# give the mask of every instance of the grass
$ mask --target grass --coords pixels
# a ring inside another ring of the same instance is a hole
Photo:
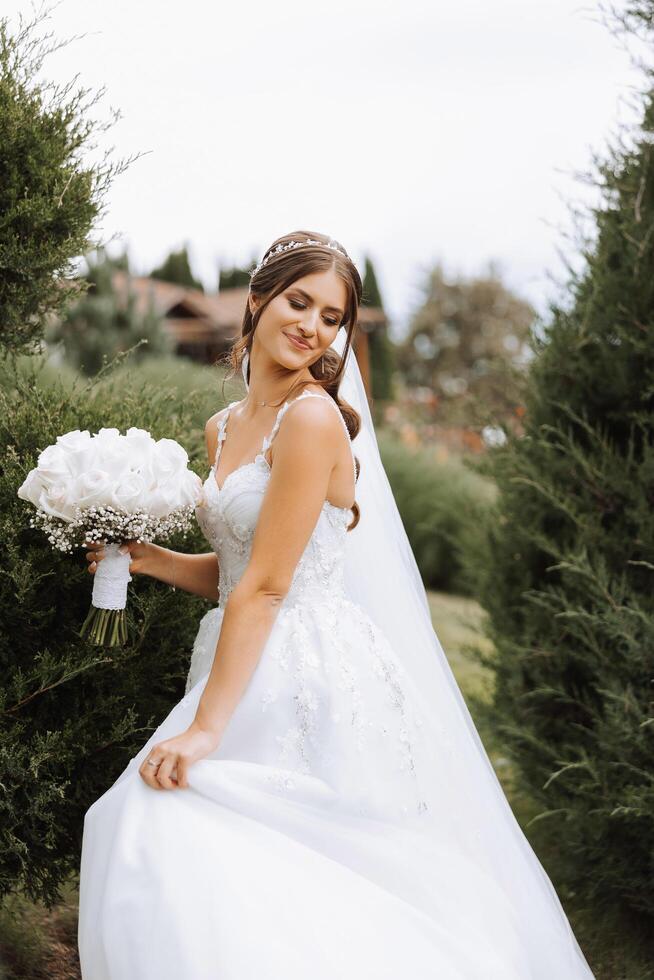
[[[77,949],[77,923],[78,893],[76,884],[72,882],[62,888],[63,900],[49,911],[39,904],[33,903],[22,895],[12,894],[0,907],[0,980],[81,980]]]
[[[614,923],[600,921],[557,881],[560,859],[556,843],[544,836],[539,824],[530,829],[527,822],[537,813],[533,803],[520,787],[516,772],[493,732],[484,729],[480,723],[479,731],[489,756],[514,812],[555,886],[575,933],[597,980],[653,980],[654,972],[643,935],[635,929],[629,919],[622,920],[617,909]],[[0,980],[79,980],[80,976],[77,954],[77,910],[78,896],[75,883],[71,882],[64,890],[64,901],[50,911],[19,896],[12,896],[0,910]],[[458,683],[474,714],[474,698],[489,699],[492,693],[493,674],[479,664],[474,652],[478,647],[487,652],[492,649],[483,634],[483,611],[473,600],[431,591],[429,601],[433,623]]]

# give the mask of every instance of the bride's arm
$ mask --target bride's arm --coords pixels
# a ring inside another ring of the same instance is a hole
[[[218,601],[218,587],[219,573],[216,553],[190,554],[175,551],[152,543],[132,541],[122,547],[129,547],[132,558],[129,568],[130,574],[144,574],[175,587],[214,601]],[[98,562],[104,559],[104,542],[87,542],[86,558],[89,563],[88,571],[94,575]]]
[[[323,405],[316,399],[306,399],[289,412],[277,436],[274,462],[259,514],[249,563],[241,578],[228,597],[215,655],[208,679],[200,699],[191,729],[206,732],[219,739],[224,731],[253,674],[278,614],[280,605],[291,584],[296,566],[314,530],[326,498],[330,475],[338,458],[342,429],[331,407]]]
[[[194,554],[176,552],[164,547],[149,543],[141,572],[174,587],[205,598],[217,603],[219,597],[218,590],[219,573],[217,555],[213,552]],[[130,572],[134,571],[132,562]]]

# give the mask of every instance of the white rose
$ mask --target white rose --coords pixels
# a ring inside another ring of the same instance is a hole
[[[42,490],[37,503],[38,508],[44,511],[48,514],[68,521],[72,520],[74,513],[74,506],[69,495],[69,487],[65,484],[54,484],[50,487]]]
[[[41,475],[35,467],[29,473],[17,492],[18,496],[22,499],[31,503],[35,506],[39,506],[39,499],[42,491],[45,487],[45,483]]]
[[[153,447],[137,439],[126,439],[124,442],[124,458],[127,472],[137,473],[141,474],[148,484],[154,481],[154,465],[153,463],[154,451]]]
[[[59,482],[69,476],[68,454],[60,445],[50,445],[40,453],[37,462],[37,467],[44,483]]]
[[[66,451],[79,449],[83,445],[89,442],[91,438],[90,434],[88,430],[74,430],[57,437],[56,444]]]
[[[188,454],[174,439],[161,438],[156,444],[153,460],[153,469],[156,479],[162,483],[169,481],[174,477],[180,476],[187,466],[188,462]]]
[[[157,488],[159,482],[156,475],[153,461],[149,459],[141,460],[139,464],[129,471],[136,474],[143,480],[144,492],[146,495]]]
[[[166,487],[165,485],[157,487],[148,494],[146,508],[149,513],[154,517],[163,517],[168,515],[172,511],[177,509],[177,505],[174,487]]]
[[[189,470],[185,470],[180,476],[158,485],[157,489],[161,494],[161,498],[168,502],[168,513],[196,503],[199,498],[202,481],[196,474]]]
[[[70,474],[74,477],[76,477],[91,469],[95,468],[100,462],[98,450],[94,440],[90,440],[89,442],[73,449],[67,454],[67,462]]]
[[[184,507],[190,505],[196,505],[199,501],[203,483],[200,477],[191,470],[187,470],[180,487],[180,502],[179,506]]]
[[[113,427],[107,428],[103,427],[95,434],[93,438],[97,445],[102,447],[109,446],[115,446],[120,443],[122,437],[121,436],[118,428]]]
[[[133,513],[141,509],[148,510],[144,479],[137,473],[128,473],[113,487],[111,505],[128,513]]]
[[[107,506],[110,502],[112,486],[106,471],[100,468],[96,467],[81,474],[77,477],[71,489],[71,494],[83,510],[93,506]]]
[[[124,450],[124,445],[121,445],[117,451],[102,452],[97,461],[97,465],[107,472],[111,484],[114,485],[131,474],[132,470]]]
[[[126,433],[125,439],[131,451],[133,449],[143,455],[153,453],[156,442],[148,431],[134,427],[130,427]]]

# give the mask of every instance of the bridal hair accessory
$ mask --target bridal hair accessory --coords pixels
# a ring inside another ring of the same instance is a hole
[[[307,239],[302,241],[291,241],[287,243],[280,243],[266,255],[264,259],[252,270],[250,276],[251,280],[259,271],[273,256],[295,248],[312,245],[330,248],[337,251],[349,260],[349,256],[339,247],[337,243],[331,241],[327,243],[320,241],[311,239]]]
[[[400,752],[402,773],[413,780],[411,806],[401,805],[404,820],[432,842],[436,865],[461,854],[461,875],[467,876],[466,864],[484,870],[489,889],[483,913],[498,912],[498,927],[508,923],[512,942],[517,942],[548,964],[547,977],[593,979],[552,884],[526,838],[511,809],[434,630],[425,588],[381,459],[367,395],[354,351],[350,346],[338,393],[361,417],[361,428],[351,444],[360,465],[355,497],[360,510],[359,523],[345,535],[345,580],[348,599],[365,611],[374,630],[377,626],[397,653],[398,661],[391,680],[395,693],[393,702],[403,721],[399,746],[387,745],[388,752]],[[386,789],[380,788],[375,801],[381,812],[395,812],[400,803],[397,781],[391,779]],[[342,327],[330,347],[342,358],[348,332]],[[408,722],[412,716],[419,728],[415,737]],[[443,825],[450,839],[443,854]]]

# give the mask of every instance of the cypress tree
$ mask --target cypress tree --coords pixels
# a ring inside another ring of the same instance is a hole
[[[480,583],[480,597],[489,614],[496,655],[488,661],[497,675],[490,717],[503,734],[544,820],[566,855],[568,882],[597,909],[619,904],[648,917],[654,915],[654,335],[654,90],[642,96],[642,124],[629,146],[623,141],[597,162],[601,201],[592,211],[596,233],[584,256],[584,269],[570,275],[568,303],[551,302],[547,324],[536,339],[524,397],[524,433],[507,433],[507,443],[492,452],[487,468],[500,488],[489,537],[489,560]],[[631,5],[641,24],[654,19],[653,2]]]
[[[231,267],[221,267],[219,271],[218,282],[218,290],[238,288],[244,287],[249,288],[251,272],[256,267],[257,259],[251,261],[249,268]]]
[[[203,284],[193,276],[187,246],[180,250],[171,252],[160,266],[152,270],[150,274],[151,278],[177,284],[204,292]]]
[[[393,388],[392,379],[394,367],[394,347],[388,335],[387,325],[384,324],[370,331],[368,338],[370,354],[372,397],[377,400],[390,400],[393,396]],[[370,258],[366,255],[363,282],[363,292],[362,305],[383,309],[383,303],[374,268]]]

